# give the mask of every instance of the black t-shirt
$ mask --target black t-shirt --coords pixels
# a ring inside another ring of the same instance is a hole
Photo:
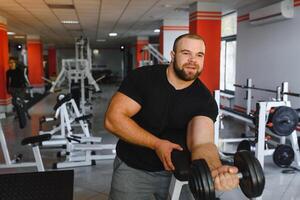
[[[195,116],[206,116],[215,121],[218,111],[217,105],[210,92],[198,78],[188,87],[177,91],[167,80],[166,71],[167,66],[159,66],[150,66],[138,68],[130,73],[123,81],[118,91],[129,97],[141,105],[141,110],[135,115],[132,118],[137,124],[157,137],[168,140],[181,145],[182,147],[186,148],[186,134],[188,122]],[[117,144],[117,155],[128,165],[134,168],[150,171],[160,171],[164,170],[163,165],[156,154],[154,150],[129,143],[120,139]]]
[[[6,74],[7,84],[7,89],[8,87],[17,88],[24,88],[26,86],[25,82],[24,71],[18,67],[17,67],[13,70],[11,69],[7,70]]]

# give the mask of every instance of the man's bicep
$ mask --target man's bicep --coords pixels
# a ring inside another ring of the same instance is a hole
[[[119,114],[123,114],[129,117],[131,117],[135,115],[141,109],[141,105],[131,98],[120,92],[117,92],[112,98],[109,106],[107,112],[107,114],[114,114],[118,113]]]
[[[210,143],[214,143],[214,124],[212,119],[208,117],[204,116],[196,116],[192,118],[188,125],[187,130],[187,144],[190,151],[194,148],[202,144]]]

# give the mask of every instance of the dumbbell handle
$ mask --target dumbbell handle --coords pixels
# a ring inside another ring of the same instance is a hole
[[[238,178],[241,179],[243,178],[243,174],[239,172],[240,173],[237,173]]]

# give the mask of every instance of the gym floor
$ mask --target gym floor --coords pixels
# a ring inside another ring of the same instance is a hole
[[[24,161],[29,161],[33,159],[32,151],[30,147],[20,145],[20,141],[25,137],[37,134],[39,129],[39,118],[42,116],[49,116],[53,115],[53,107],[56,101],[56,95],[50,94],[45,98],[30,109],[31,118],[28,122],[27,126],[24,130],[19,129],[17,122],[12,115],[1,121],[11,156],[21,153]],[[107,200],[110,187],[113,160],[104,160],[102,161],[97,161],[97,164],[93,166],[74,168],[75,173],[74,190],[74,200]],[[271,156],[265,157],[265,168],[266,184],[263,196],[263,200],[293,200],[300,199],[300,173],[288,174],[281,174],[282,169],[273,164]],[[116,85],[104,85],[101,87],[103,92],[94,101],[93,109],[92,134],[103,138],[103,143],[110,144],[117,142],[117,138],[107,132],[103,127],[103,121],[104,113],[110,98],[117,89]],[[221,137],[226,138],[235,136],[238,137],[243,129],[243,124],[230,118],[224,118],[224,128],[221,132]],[[51,169],[53,163],[57,162],[56,153],[58,149],[41,149],[42,158],[46,169]],[[217,195],[223,200],[240,200],[246,198],[238,188],[230,192],[218,193]],[[36,170],[32,168],[20,168],[18,169],[1,169],[0,173],[12,173]],[[190,199],[188,195],[183,192],[180,199]],[[229,146],[228,150],[232,151],[237,147]],[[1,153],[0,159],[3,163],[3,157]]]

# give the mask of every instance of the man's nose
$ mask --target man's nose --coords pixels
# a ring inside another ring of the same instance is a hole
[[[190,55],[188,61],[191,62],[195,62],[196,60],[196,56],[194,55]]]

